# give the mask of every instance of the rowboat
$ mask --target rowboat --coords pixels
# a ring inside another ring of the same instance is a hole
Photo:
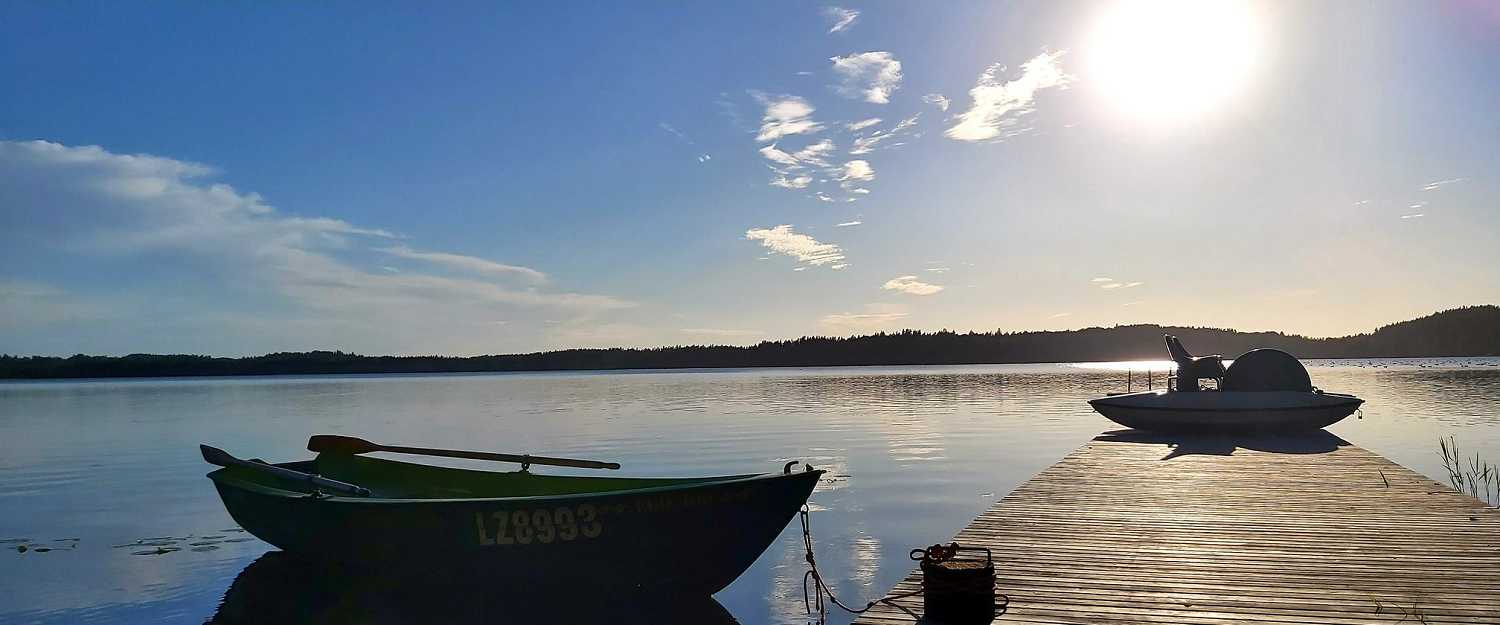
[[[433,574],[490,580],[516,587],[602,586],[620,590],[671,587],[679,591],[714,593],[731,583],[768,547],[807,500],[823,471],[788,463],[780,473],[686,478],[616,478],[535,474],[531,464],[617,468],[617,464],[542,457],[383,446],[351,437],[313,436],[308,449],[321,452],[312,460],[273,464],[243,460],[201,445],[205,460],[223,467],[209,474],[229,514],[244,530],[289,553],[323,560],[376,566],[391,573]],[[367,450],[523,462],[520,471],[490,472],[410,463],[358,455]]]
[[[1167,389],[1112,395],[1089,401],[1095,410],[1113,422],[1134,429],[1163,432],[1272,433],[1314,431],[1331,425],[1356,412],[1364,401],[1352,395],[1328,392],[1313,387],[1307,369],[1293,356],[1276,349],[1255,349],[1235,358],[1226,370],[1220,356],[1192,356],[1175,337],[1167,335],[1165,339],[1170,353],[1177,365],[1176,375],[1169,378]],[[1200,384],[1201,379],[1214,381],[1212,387]]]

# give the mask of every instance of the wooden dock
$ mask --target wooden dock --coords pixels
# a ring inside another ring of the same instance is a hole
[[[1500,623],[1500,513],[1441,484],[1327,433],[1295,440],[1168,439],[1129,431],[1101,435],[1026,482],[963,529],[954,539],[963,545],[991,547],[997,566],[997,591],[1010,597],[1009,609],[995,622],[1050,624],[1117,623],[1276,624]],[[913,622],[909,615],[881,604],[856,622],[870,625]],[[892,593],[920,589],[921,572],[913,571]],[[920,615],[921,596],[897,601]]]

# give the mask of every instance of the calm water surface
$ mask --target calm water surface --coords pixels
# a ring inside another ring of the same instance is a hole
[[[307,377],[0,383],[0,623],[400,622],[424,619],[396,606],[379,583],[334,586],[276,556],[269,546],[236,530],[207,479],[196,445],[208,441],[237,455],[277,461],[300,459],[309,433],[345,433],[389,443],[586,457],[620,461],[628,475],[694,475],[774,471],[791,458],[832,470],[811,499],[820,566],[842,596],[862,605],[909,572],[908,549],[946,539],[1010,489],[1112,425],[1091,412],[1083,400],[1124,387],[1124,371],[1095,365],[994,366],[418,376]],[[1340,437],[1442,480],[1435,440],[1453,434],[1465,450],[1500,459],[1500,359],[1310,361],[1313,383],[1327,390],[1357,394],[1367,401],[1362,415],[1330,428]],[[795,521],[742,578],[705,604],[681,606],[687,621],[803,624],[801,544]],[[490,611],[486,622],[505,622],[490,605],[461,610],[473,593],[428,599],[428,605],[454,608],[445,623]]]

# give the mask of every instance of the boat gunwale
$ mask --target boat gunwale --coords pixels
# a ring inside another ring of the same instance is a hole
[[[1314,410],[1326,410],[1351,406],[1357,407],[1363,404],[1364,400],[1348,394],[1326,392],[1316,394],[1319,396],[1336,398],[1341,400],[1317,405],[1272,407],[1273,408],[1259,407],[1244,408],[1234,407],[1182,407],[1134,405],[1110,402],[1115,400],[1147,394],[1166,395],[1168,391],[1142,391],[1142,392],[1110,396],[1088,400],[1089,404],[1097,409],[1101,406],[1112,409],[1119,409],[1192,413],[1282,412]],[[1220,391],[1199,391],[1205,393],[1212,393]],[[1243,393],[1252,391],[1238,391]]]
[[[653,494],[710,486],[747,483],[762,480],[791,477],[811,473],[821,476],[827,471],[821,468],[798,472],[746,474],[697,478],[624,478],[573,476],[548,476],[553,477],[580,477],[603,480],[622,479],[691,479],[695,482],[641,488],[594,492],[498,497],[432,498],[402,498],[356,497],[337,495],[323,496],[316,501],[369,504],[468,503],[528,502],[532,501],[607,497],[620,495]],[[229,479],[225,474],[229,473],[229,468],[220,468],[205,475],[217,485],[236,488],[265,495],[290,499],[308,499],[311,493],[277,488],[247,480]],[[271,465],[285,468],[307,461],[293,461]],[[437,466],[386,460],[384,461],[427,467]],[[518,472],[478,472],[501,474]]]

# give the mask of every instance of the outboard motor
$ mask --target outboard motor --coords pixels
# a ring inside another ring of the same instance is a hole
[[[1176,380],[1176,391],[1186,391],[1191,392],[1200,390],[1199,380],[1213,378],[1221,389],[1226,372],[1221,355],[1199,356],[1192,356],[1175,336],[1165,334],[1165,339],[1170,355],[1177,365]]]

